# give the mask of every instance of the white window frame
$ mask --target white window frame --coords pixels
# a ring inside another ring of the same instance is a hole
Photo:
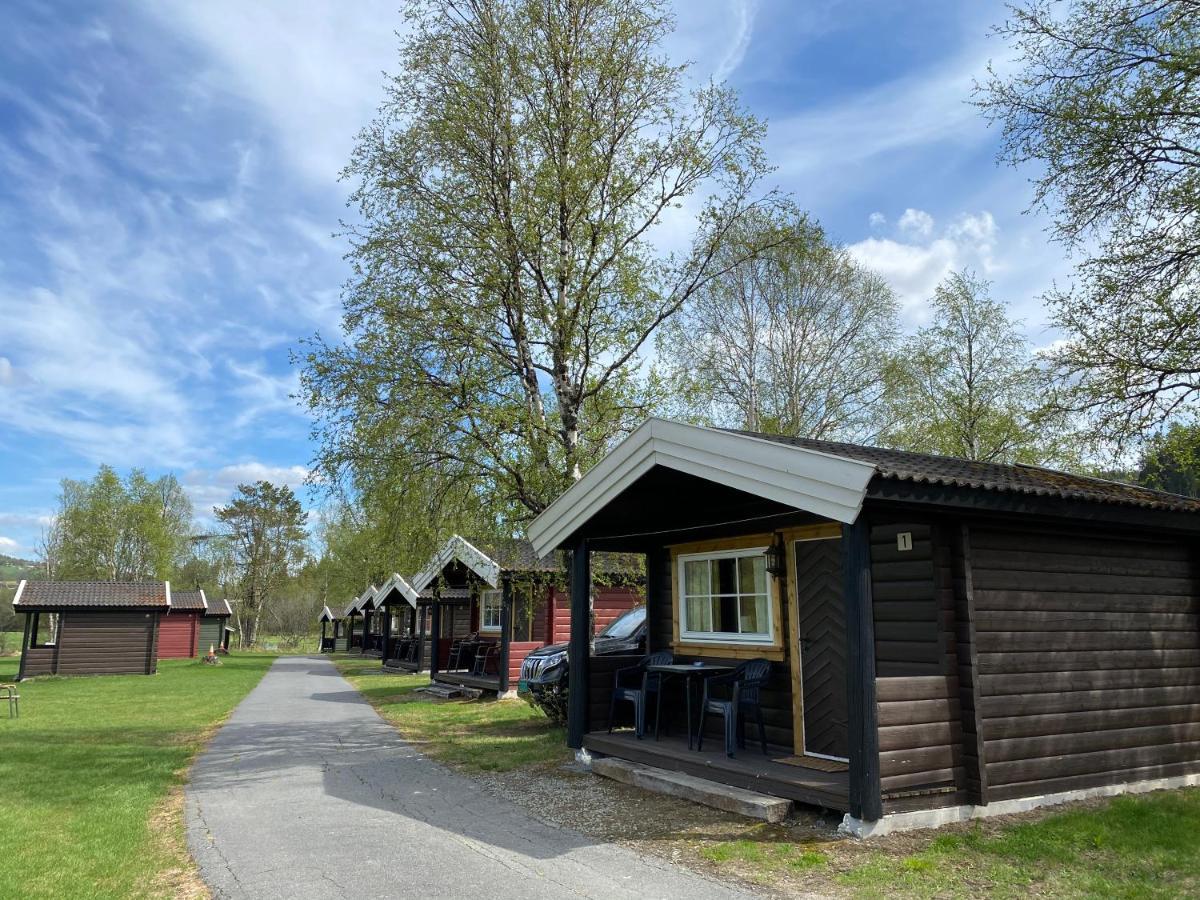
[[[767,620],[765,633],[744,634],[733,632],[698,632],[689,630],[687,619],[687,602],[685,564],[692,561],[763,556],[767,547],[757,547],[684,554],[677,555],[677,583],[678,587],[676,599],[680,641],[689,644],[727,645],[732,644],[769,647],[775,647],[775,596],[773,578],[770,573],[766,572],[766,596]]]
[[[480,593],[480,632],[497,633],[501,631],[502,623],[503,595],[501,590],[485,590]],[[496,624],[492,625],[487,624],[487,609],[489,600],[495,600]]]

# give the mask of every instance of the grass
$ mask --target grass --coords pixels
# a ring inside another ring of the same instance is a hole
[[[461,700],[439,701],[414,691],[429,684],[429,675],[380,675],[380,660],[338,654],[333,657],[342,673],[403,736],[430,757],[465,770],[501,772],[525,767],[563,763],[570,759],[563,729],[553,726],[545,716],[522,700]]]
[[[769,884],[827,890],[867,898],[901,897],[922,898],[958,896],[1016,898],[1032,895],[1071,898],[1168,898],[1200,896],[1200,788],[1114,798],[1063,811],[1043,811],[1018,820],[982,822],[948,831],[898,835],[869,843],[833,842],[818,845],[790,842],[785,831],[765,827],[753,838],[709,844],[700,854],[719,869]]]
[[[0,718],[0,819],[5,825],[0,862],[0,897],[67,897],[108,898],[184,896],[195,889],[193,868],[184,843],[179,794],[189,763],[210,732],[257,683],[273,660],[268,656],[230,656],[215,668],[190,660],[162,661],[157,676],[50,677],[22,683],[21,719]],[[14,680],[17,658],[0,659],[0,682]]]

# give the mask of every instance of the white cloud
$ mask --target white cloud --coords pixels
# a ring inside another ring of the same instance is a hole
[[[897,223],[900,231],[907,235],[920,238],[927,238],[932,234],[934,226],[934,220],[926,211],[911,208],[906,208]]]
[[[17,550],[21,545],[15,540],[11,538],[3,536],[0,536],[0,551],[11,554]]]
[[[927,318],[927,304],[937,284],[951,272],[963,268],[971,268],[987,278],[1001,270],[994,256],[999,231],[992,214],[986,210],[979,213],[959,215],[936,234],[933,216],[909,207],[898,221],[898,238],[871,237],[849,245],[848,249],[860,263],[882,275],[894,288],[910,321],[921,322]]]
[[[868,217],[868,225],[872,228],[881,228],[887,224],[886,216],[882,212],[874,211]]]
[[[302,488],[309,475],[309,469],[300,465],[272,465],[255,460],[224,466],[214,470],[197,469],[186,472],[181,479],[184,488],[192,502],[196,519],[202,522],[211,521],[212,507],[228,503],[239,485],[265,481],[278,485],[286,485],[295,490]]]
[[[733,0],[732,6],[736,22],[732,42],[717,66],[713,74],[713,79],[718,82],[725,81],[741,64],[750,45],[755,17],[757,13],[757,0]]]

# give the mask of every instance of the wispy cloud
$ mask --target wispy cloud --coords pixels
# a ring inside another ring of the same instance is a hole
[[[758,7],[757,0],[733,0],[734,25],[733,36],[728,49],[720,60],[713,74],[713,79],[718,82],[725,81],[741,64],[751,43],[754,22]]]

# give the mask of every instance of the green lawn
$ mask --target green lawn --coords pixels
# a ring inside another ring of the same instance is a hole
[[[0,710],[0,822],[4,822],[4,837],[0,844],[0,897],[66,897],[115,898],[188,895],[195,885],[184,842],[177,787],[186,781],[186,768],[210,731],[256,685],[274,658],[234,655],[215,668],[190,660],[161,661],[157,676],[109,676],[37,679],[21,684],[21,719],[9,721],[6,708]],[[17,658],[0,658],[0,681],[12,681],[17,671]]]
[[[565,747],[565,730],[552,726],[546,716],[522,700],[459,700],[441,701],[415,693],[416,689],[429,684],[429,675],[383,675],[380,660],[338,654],[333,657],[342,673],[404,737],[434,759],[474,771],[505,771],[530,766],[568,761],[571,755]]]
[[[792,843],[786,830],[763,826],[753,838],[711,844],[700,853],[718,868],[782,889],[810,889],[867,898],[995,897],[1179,898],[1200,896],[1200,788],[1126,797],[1059,812],[1047,811],[1034,820],[1004,822],[999,820],[938,832],[923,832],[864,842]]]

